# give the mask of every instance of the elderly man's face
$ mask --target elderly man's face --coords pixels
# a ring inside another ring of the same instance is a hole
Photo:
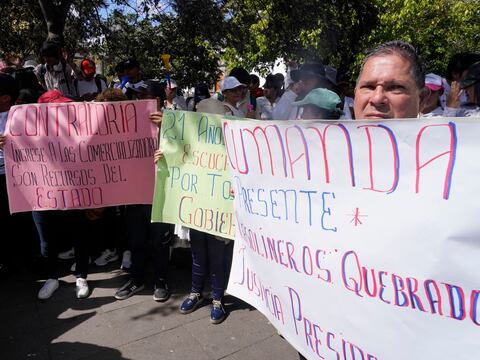
[[[374,56],[367,61],[359,78],[355,90],[354,110],[356,119],[377,119],[400,118],[416,118],[419,111],[422,92],[416,85],[411,69],[411,65],[409,61],[398,55],[393,54],[382,56]]]

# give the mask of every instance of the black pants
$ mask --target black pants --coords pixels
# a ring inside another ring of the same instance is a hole
[[[155,285],[159,285],[161,281],[166,281],[168,270],[170,246],[170,242],[173,235],[174,226],[170,224],[160,223],[151,223],[151,205],[126,205],[125,216],[127,228],[127,236],[132,255],[132,260],[131,273],[133,282],[138,286],[143,285],[145,280],[145,270],[147,257],[150,253],[153,257],[154,269],[154,277]]]
[[[75,276],[86,279],[88,274],[89,250],[89,238],[88,234],[89,224],[82,210],[67,210],[63,211],[55,210],[50,211],[33,211],[32,214],[38,233],[40,240],[41,255],[47,259],[46,269],[48,278],[58,279],[58,254],[61,247],[62,241],[65,241],[64,236],[68,236],[72,240],[74,245],[76,266]]]

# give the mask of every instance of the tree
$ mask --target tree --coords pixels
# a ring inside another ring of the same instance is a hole
[[[64,39],[64,35],[65,21],[66,19],[73,1],[74,0],[58,0],[55,2],[52,0],[39,0],[39,5],[46,23],[48,35],[47,40],[52,42],[56,42],[63,45]]]
[[[254,67],[258,70],[267,71],[274,61],[279,58],[305,61],[321,59],[325,62],[334,65],[342,71],[348,69],[355,58],[355,54],[361,49],[360,39],[371,31],[376,22],[376,9],[370,0],[321,1],[315,0],[302,0],[294,2],[286,0],[271,0],[259,2],[252,0],[231,0],[226,3],[228,18],[228,35],[225,56],[228,62],[250,68]]]
[[[379,11],[379,25],[365,39],[366,47],[373,47],[382,42],[397,39],[402,39],[417,47],[426,64],[428,72],[434,72],[440,74],[444,74],[448,60],[452,55],[458,52],[472,51],[476,52],[480,51],[480,2],[476,0],[376,0]],[[363,56],[360,54],[357,59],[361,60]]]

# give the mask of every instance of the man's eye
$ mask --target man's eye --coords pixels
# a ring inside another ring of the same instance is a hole
[[[362,84],[361,89],[368,90],[373,90],[371,91],[375,90],[375,86],[374,85],[366,84],[364,85],[363,86]]]
[[[393,91],[402,91],[406,88],[402,85],[396,84],[389,86],[388,90]]]

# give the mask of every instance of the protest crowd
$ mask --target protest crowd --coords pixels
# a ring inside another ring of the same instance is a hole
[[[262,120],[330,120],[410,118],[455,117],[480,117],[480,54],[460,53],[451,57],[446,74],[429,73],[416,50],[409,44],[402,41],[392,41],[381,45],[366,55],[357,82],[350,82],[334,68],[321,62],[289,63],[286,75],[269,73],[264,82],[243,68],[234,68],[222,79],[218,93],[213,91],[215,84],[198,83],[189,97],[181,85],[169,77],[161,80],[143,78],[141,64],[134,58],[125,59],[115,67],[116,75],[111,82],[97,73],[95,61],[88,58],[77,61],[56,43],[45,42],[39,52],[41,64],[31,61],[12,63],[4,60],[0,72],[0,133],[4,132],[10,108],[15,105],[38,103],[97,102],[156,99],[159,111],[151,113],[149,121],[161,127],[163,110],[178,110],[225,115]],[[113,262],[130,273],[130,280],[111,294],[119,301],[129,298],[144,289],[148,262],[153,261],[153,300],[164,303],[170,297],[169,262],[172,249],[181,239],[188,240],[191,251],[191,289],[178,310],[184,315],[193,312],[206,300],[204,291],[210,282],[211,324],[218,324],[225,320],[228,311],[223,302],[232,262],[233,244],[231,240],[177,225],[151,222],[152,204],[134,204],[94,209],[36,211],[11,215],[9,209],[3,152],[0,152],[0,217],[3,229],[15,228],[40,240],[32,244],[34,257],[38,253],[46,280],[38,292],[38,299],[44,301],[52,297],[59,286],[59,263],[72,258],[71,270],[77,278],[75,296],[80,299],[88,297],[91,291],[87,281],[90,266],[102,267]],[[2,242],[0,253],[0,271],[3,277],[14,272],[13,253],[23,250],[12,238]],[[157,151],[151,162],[161,159],[162,153]],[[2,134],[0,141],[2,149],[6,139]]]

